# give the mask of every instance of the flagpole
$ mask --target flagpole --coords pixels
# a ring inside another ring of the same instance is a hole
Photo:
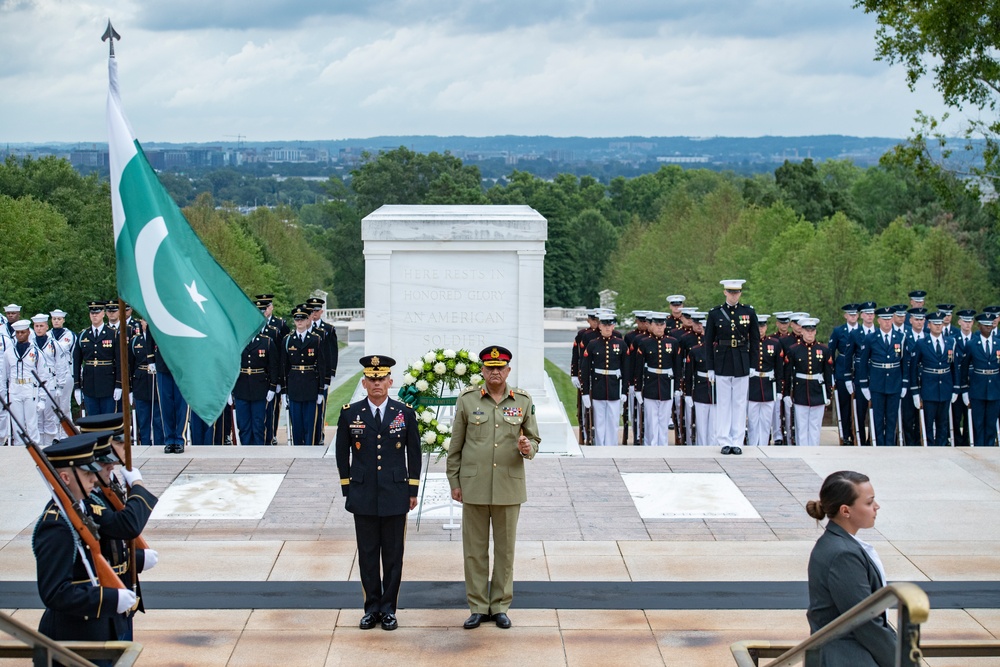
[[[124,449],[125,457],[124,463],[127,470],[132,470],[132,458],[131,445],[132,441],[131,428],[130,376],[127,322],[119,319],[119,338],[122,397]],[[124,315],[126,311],[124,300],[118,298],[119,312]]]

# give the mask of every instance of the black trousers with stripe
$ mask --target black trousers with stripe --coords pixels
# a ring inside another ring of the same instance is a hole
[[[407,515],[379,516],[354,514],[357,541],[359,573],[365,597],[364,606],[365,613],[379,612],[383,614],[395,614],[402,573],[402,566]]]

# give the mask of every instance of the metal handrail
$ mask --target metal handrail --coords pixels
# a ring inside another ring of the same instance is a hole
[[[69,667],[97,667],[83,656],[99,659],[114,658],[114,667],[132,667],[143,649],[140,643],[119,641],[99,642],[73,641],[61,642],[55,641],[0,611],[0,630],[17,641],[0,641],[0,658],[34,658],[36,664],[51,664],[54,659]]]
[[[899,582],[883,587],[796,646],[778,656],[768,667],[788,667],[819,655],[819,650],[830,642],[842,637],[861,625],[880,615],[895,602],[898,606],[897,666],[919,663],[919,659],[913,661],[911,651],[904,646],[903,642],[912,643],[919,655],[919,625],[927,621],[930,610],[929,597],[919,586],[908,582]],[[747,642],[737,642],[731,645],[731,651],[739,667],[756,667],[757,663],[751,654]]]

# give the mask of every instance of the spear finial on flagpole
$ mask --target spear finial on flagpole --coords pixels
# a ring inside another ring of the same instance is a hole
[[[120,40],[121,36],[115,31],[109,19],[106,30],[101,39],[103,41],[109,41],[109,57],[114,57],[114,40]]]

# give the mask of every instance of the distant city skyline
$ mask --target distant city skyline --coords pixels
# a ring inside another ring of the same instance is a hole
[[[334,140],[392,135],[549,135],[558,137],[681,136],[759,137],[843,134],[862,137],[906,137],[917,109],[939,116],[945,108],[929,83],[910,93],[901,68],[873,61],[875,22],[846,0],[676,0],[626,0],[616,3],[581,0],[434,3],[427,0],[314,1],[264,0],[250,4],[237,0],[119,0],[66,3],[59,0],[0,0],[0,81],[6,100],[0,107],[0,142],[105,142],[104,104],[107,87],[107,47],[99,41],[109,15],[124,39],[116,45],[123,102],[138,138],[144,142],[202,142]]]

